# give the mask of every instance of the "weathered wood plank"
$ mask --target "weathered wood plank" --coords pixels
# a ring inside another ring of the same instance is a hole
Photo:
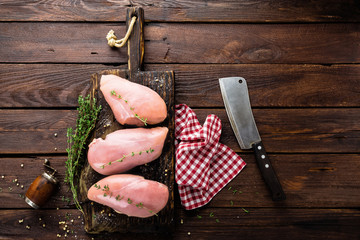
[[[260,133],[266,148],[270,152],[282,152],[289,153],[293,152],[316,153],[336,153],[359,152],[360,127],[358,119],[360,118],[360,110],[357,108],[333,108],[325,109],[317,108],[305,109],[253,109],[254,115]],[[0,153],[4,154],[23,153],[65,153],[66,145],[66,127],[74,127],[77,114],[77,110],[0,110]],[[220,141],[236,151],[241,151],[233,133],[228,118],[224,109],[194,109],[202,124],[208,114],[216,114],[222,121],[223,128]],[[53,136],[57,132],[57,137]]]
[[[66,132],[68,127],[75,127],[75,124],[77,116],[77,111],[73,110],[0,110],[0,152],[4,154],[9,153],[66,153],[67,141]]]
[[[334,65],[330,66],[316,65],[263,64],[209,65],[205,64],[197,65],[179,65],[175,65],[165,66],[174,70],[176,77],[176,99],[177,103],[184,103],[192,107],[224,107],[218,82],[218,78],[233,76],[243,76],[247,81],[252,107],[339,107],[360,106],[360,65]],[[166,67],[162,65],[155,65],[149,64],[146,68],[150,70],[154,70]]]
[[[266,149],[271,152],[310,152],[314,153],[329,152],[359,152],[360,148],[359,143],[360,132],[359,130],[360,126],[357,120],[360,113],[359,109],[318,109],[252,109],[257,126]],[[211,113],[216,114],[222,120],[223,126],[221,141],[236,151],[241,151],[232,130],[227,116],[225,110],[221,109],[196,109],[195,111],[198,115],[199,119],[201,123],[205,120],[206,116]]]
[[[158,0],[138,1],[129,1],[131,0],[113,2],[108,0],[96,1],[55,1],[45,2],[37,0],[29,1],[2,1],[0,9],[0,21],[125,21],[126,8],[131,6],[134,7],[138,6],[144,8],[145,12],[145,17],[147,21],[171,21],[182,22],[207,21],[212,22],[216,21],[225,22],[335,22],[356,22],[360,21],[360,12],[358,3],[354,0],[338,1],[340,0],[320,1],[304,1],[300,4],[296,4],[292,1],[276,1],[272,0],[258,1],[249,0],[245,1],[225,0],[220,2],[200,0],[196,1],[183,0],[171,1]]]
[[[184,103],[191,107],[223,107],[223,101],[221,97],[218,82],[218,78],[230,76],[242,76],[247,79],[251,101],[253,107],[360,107],[360,65],[334,65],[330,66],[316,65],[260,64],[229,64],[221,65],[215,64],[211,65],[205,64],[173,64],[169,65],[155,64],[146,64],[145,70],[152,71],[173,69],[176,75],[176,93],[175,98],[177,104]],[[0,107],[10,108],[15,107],[76,107],[78,95],[85,93],[88,87],[91,74],[107,69],[126,68],[126,66],[109,66],[98,64],[91,65],[82,64],[0,64]]]
[[[262,178],[253,154],[238,153],[247,163],[246,168],[213,199],[209,206],[214,207],[274,207],[278,208],[293,207],[337,207],[341,206],[348,207],[356,207],[359,205],[360,185],[359,174],[357,170],[360,165],[360,156],[352,154],[347,155],[329,154],[296,154],[292,155],[284,154],[274,154],[268,155],[271,161],[286,194],[287,199],[282,202],[275,202],[271,200],[271,195]]]
[[[73,107],[78,106],[78,95],[84,95],[89,86],[91,74],[110,68],[109,66],[99,64],[95,65],[49,64],[4,64],[0,66],[0,107]]]
[[[63,239],[66,232],[68,238],[85,239],[151,239],[260,239],[287,239],[290,235],[292,239],[356,239],[360,237],[358,230],[360,215],[358,209],[283,209],[263,208],[247,209],[250,213],[246,213],[240,208],[229,208],[225,209],[211,208],[203,208],[197,212],[186,212],[178,209],[177,213],[179,217],[174,235],[166,234],[147,234],[121,233],[94,235],[86,234],[82,227],[82,219],[78,217],[80,212],[76,210],[0,210],[1,217],[0,222],[0,238],[5,239],[37,239],[40,237],[46,239],[56,239],[58,233]],[[183,224],[180,223],[180,219],[183,219]],[[202,216],[201,220],[196,216]],[[213,213],[214,217],[208,216]],[[19,220],[24,220],[20,224]],[[30,225],[30,229],[25,228]]]
[[[313,208],[319,207],[358,208],[360,195],[360,174],[358,170],[360,166],[360,156],[353,154],[270,154],[269,156],[278,175],[287,196],[286,202],[277,203],[273,202],[257,167],[253,154],[249,153],[240,153],[241,157],[246,161],[247,165],[241,173],[220,192],[213,199],[207,206],[220,208],[243,207],[247,208],[266,207],[277,207],[281,208],[288,207]],[[72,196],[64,182],[66,156],[39,156],[30,158],[24,157],[0,158],[0,162],[3,167],[0,171],[0,176],[6,176],[0,180],[0,195],[1,201],[0,208],[14,209],[19,208],[30,208],[22,198],[33,180],[45,170],[42,164],[47,157],[53,167],[58,170],[56,176],[59,181],[59,189],[43,208],[66,208],[75,207],[67,199],[71,200]],[[23,169],[19,166],[24,163]],[[17,178],[17,182],[12,181]]]
[[[181,211],[179,217],[183,219],[184,224],[179,226],[177,233],[181,238],[189,237],[188,234],[190,231],[190,237],[196,239],[289,239],[289,235],[293,239],[334,239],[355,238],[359,237],[358,228],[358,224],[360,223],[359,210],[339,209],[292,209],[288,208],[284,209],[270,208],[244,208],[250,212],[246,213],[242,208],[213,209],[204,207],[199,211],[189,212]],[[198,216],[202,217],[200,220]]]
[[[359,24],[352,23],[346,24],[226,24],[192,24],[170,23],[151,23],[145,26],[145,50],[144,63],[151,63],[289,63],[359,63],[360,59],[359,51],[360,31]],[[1,22],[0,27],[0,46],[0,62],[13,63],[21,62],[32,63],[36,62],[77,63],[127,63],[126,49],[112,49],[106,44],[105,37],[108,31],[113,28],[119,36],[124,35],[125,31],[125,24],[105,23],[41,23]]]

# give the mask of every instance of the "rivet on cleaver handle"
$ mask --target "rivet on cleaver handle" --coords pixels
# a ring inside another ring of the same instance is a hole
[[[285,200],[286,196],[271,164],[261,140],[252,112],[248,92],[247,84],[245,79],[240,77],[230,77],[228,78],[223,78],[219,79],[221,92],[226,110],[228,116],[233,130],[239,144],[242,149],[253,149],[255,153],[255,157],[264,180],[271,191],[273,201]]]

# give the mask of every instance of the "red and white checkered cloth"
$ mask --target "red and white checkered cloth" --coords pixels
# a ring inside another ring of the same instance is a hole
[[[221,120],[215,115],[208,115],[202,128],[193,110],[185,104],[176,105],[175,116],[175,136],[176,158],[176,166],[175,177],[178,187],[182,205],[188,210],[200,207],[206,204],[242,170],[246,164],[239,155],[227,146],[219,142],[221,131]]]

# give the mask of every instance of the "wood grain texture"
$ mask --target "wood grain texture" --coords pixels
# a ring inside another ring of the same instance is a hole
[[[360,166],[360,156],[356,154],[318,154],[314,155],[304,154],[268,154],[278,175],[288,199],[283,203],[275,203],[271,200],[270,195],[261,176],[252,153],[238,153],[247,164],[240,174],[212,199],[207,207],[220,208],[262,208],[266,207],[283,209],[288,208],[358,208],[360,193],[358,189],[360,182],[360,174],[358,170]],[[74,208],[73,202],[66,199],[72,200],[72,196],[64,182],[66,156],[35,156],[33,157],[16,157],[0,158],[0,162],[3,167],[0,171],[0,176],[4,175],[5,179],[0,179],[0,196],[1,200],[0,209],[15,209],[30,208],[24,201],[22,197],[34,179],[45,170],[42,164],[45,158],[49,160],[52,166],[58,170],[56,176],[60,183],[59,188],[43,209],[54,209],[58,207],[64,209]],[[180,207],[177,196],[175,200],[176,206]],[[15,185],[14,179],[18,179],[19,186]],[[174,195],[178,196],[176,187]],[[19,167],[24,163],[24,168]]]
[[[209,65],[205,64],[197,65],[181,65],[175,64],[168,66],[176,72],[176,103],[184,103],[192,107],[223,107],[223,101],[220,93],[220,89],[218,79],[223,77],[238,76],[244,77],[247,81],[252,107],[345,107],[360,106],[360,65],[333,65],[329,66],[317,65],[268,64],[243,64]],[[153,70],[160,69],[165,66],[148,64],[145,69]]]
[[[264,144],[268,152],[301,153],[344,153],[349,152],[355,153],[360,151],[359,141],[360,137],[360,127],[358,119],[360,118],[360,110],[357,108],[336,108],[324,109],[320,108],[308,109],[254,109],[253,111],[255,120]],[[77,114],[76,110],[0,110],[0,153],[4,154],[25,153],[65,153],[66,145],[66,127],[74,127]],[[222,122],[222,133],[220,141],[236,151],[241,151],[231,128],[225,109],[194,109],[202,125],[207,115],[214,114],[218,116]],[[54,133],[58,133],[56,138]]]
[[[176,74],[176,87],[175,98],[176,104],[184,103],[191,107],[223,107],[223,101],[220,94],[218,79],[222,77],[233,76],[242,76],[247,79],[252,107],[355,107],[360,106],[360,65],[336,65],[326,66],[320,65],[276,64],[226,64],[222,65],[214,64],[169,64],[165,65],[159,64],[145,64],[145,71],[162,71],[171,68]],[[99,64],[90,65],[86,64],[0,64],[0,107],[4,108],[19,107],[23,108],[40,107],[77,107],[77,99],[79,94],[85,94],[91,74],[110,68],[126,68],[126,66],[110,66]]]
[[[359,125],[356,117],[360,113],[358,109],[314,109],[253,109],[253,114],[264,145],[268,152],[306,152],[310,153],[333,152],[359,152],[360,148],[359,143]],[[241,151],[232,130],[227,116],[225,110],[221,109],[210,109],[204,110],[200,109],[195,111],[198,115],[201,124],[207,115],[211,113],[220,117],[223,125],[223,129],[220,141],[221,141],[236,151]]]
[[[0,117],[0,143],[0,150],[1,154],[14,153],[65,153],[67,145],[66,131],[68,127],[74,127],[77,116],[77,111],[73,110],[1,110]]]
[[[141,8],[130,8],[127,10],[126,23],[126,28],[129,32],[129,27],[133,17],[136,17],[136,20],[133,26],[132,32],[128,40],[127,47],[128,45],[128,60],[129,78],[132,79],[135,74],[143,70],[144,62],[144,55],[145,51],[144,44],[144,20],[145,22],[144,15],[144,10]]]
[[[144,32],[146,53],[144,57],[144,63],[224,63],[228,64],[237,63],[360,63],[360,47],[358,43],[360,39],[360,29],[358,24],[269,24],[192,24],[170,23],[150,23],[145,26]],[[126,34],[124,24],[106,23],[40,23],[2,22],[0,26],[0,46],[0,62],[9,63],[37,63],[41,62],[54,63],[127,63],[126,49],[112,49],[106,44],[105,37],[108,31],[113,28],[119,36]]]
[[[109,66],[97,64],[95,65],[47,64],[8,64],[4,64],[0,66],[0,101],[1,107],[11,108],[12,107],[20,108],[33,107],[73,107],[78,106],[78,95],[84,95],[87,90],[91,75],[95,72],[108,69]]]
[[[185,0],[169,1],[161,0],[133,1],[127,0],[114,2],[109,0],[93,1],[62,1],[56,0],[43,2],[38,0],[27,1],[25,2],[18,0],[3,0],[0,6],[0,21],[125,21],[125,13],[127,7],[142,7],[145,11],[147,21],[186,22],[295,22],[356,22],[360,21],[360,11],[358,2],[353,0],[339,1],[340,0],[320,1],[302,1],[296,4],[292,1],[286,0],[279,1],[273,0],[256,1],[252,0],[240,1],[233,0],[215,1],[198,0],[194,1]]]
[[[56,239],[58,233],[63,239],[67,230],[71,230],[67,234],[67,238],[84,239],[147,239],[220,239],[287,239],[289,235],[293,239],[355,239],[359,238],[358,230],[359,220],[359,210],[355,209],[339,209],[335,208],[327,209],[279,209],[268,208],[248,209],[250,213],[246,213],[240,208],[230,208],[224,209],[220,212],[218,208],[204,208],[199,211],[191,213],[177,210],[177,214],[179,217],[176,227],[178,231],[173,235],[169,233],[161,234],[147,234],[131,233],[127,234],[119,233],[107,234],[105,233],[97,236],[86,234],[82,227],[82,218],[78,219],[79,211],[75,210],[40,210],[36,211],[30,210],[0,210],[1,217],[0,222],[0,238],[5,239],[38,239],[39,237],[49,239]],[[24,220],[21,225],[18,220]],[[183,224],[180,223],[180,219],[183,219]],[[196,216],[202,216],[201,220]],[[208,216],[213,213],[214,217]],[[30,225],[30,229],[25,228]],[[66,223],[67,227],[63,230]]]
[[[190,231],[191,238],[198,239],[290,239],[308,239],[332,239],[355,238],[359,237],[358,231],[356,230],[359,223],[359,211],[345,209],[341,210],[337,209],[294,209],[288,208],[284,209],[264,208],[255,208],[257,209],[246,208],[248,214],[241,208],[214,209],[210,208],[204,208],[189,214],[189,212],[181,212],[180,218],[184,219],[184,224],[179,227],[179,233],[180,239],[185,238]],[[200,220],[198,216],[202,217]]]

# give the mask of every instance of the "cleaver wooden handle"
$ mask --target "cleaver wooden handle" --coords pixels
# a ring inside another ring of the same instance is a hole
[[[286,198],[285,194],[280,183],[272,166],[269,158],[261,141],[258,143],[256,143],[251,146],[253,147],[255,154],[255,156],[257,163],[265,182],[270,190],[272,195],[272,199],[275,201],[285,200]]]

